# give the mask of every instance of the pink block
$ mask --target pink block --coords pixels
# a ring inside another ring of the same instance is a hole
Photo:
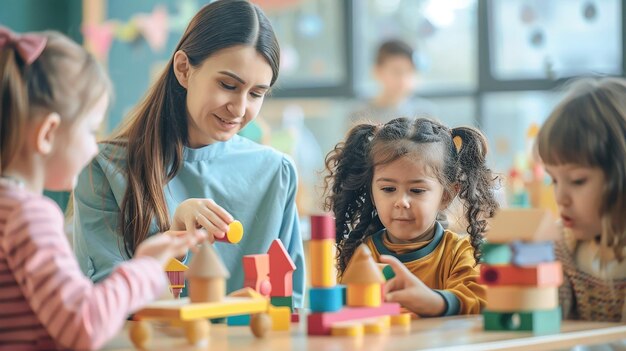
[[[309,314],[307,318],[308,324],[308,335],[330,335],[332,324],[339,322],[348,321],[390,315],[397,315],[401,313],[399,304],[395,303],[384,303],[377,307],[373,308],[361,307],[348,307],[336,312],[326,312]]]

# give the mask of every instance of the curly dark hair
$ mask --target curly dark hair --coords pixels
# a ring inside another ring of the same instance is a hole
[[[498,207],[493,191],[497,178],[486,165],[487,144],[486,139],[480,131],[471,127],[462,127],[450,129],[435,121],[425,118],[414,119],[397,118],[383,125],[367,123],[355,125],[348,133],[345,141],[338,143],[326,157],[325,163],[327,172],[325,179],[325,209],[334,212],[336,227],[336,243],[338,251],[337,261],[340,274],[344,271],[356,248],[369,236],[384,228],[382,223],[376,212],[371,193],[373,173],[376,166],[390,163],[404,156],[426,158],[429,166],[445,189],[443,194],[451,200],[457,195],[463,202],[465,215],[468,224],[467,231],[470,236],[476,262],[480,260],[480,247],[486,227],[486,219],[493,216]],[[454,140],[461,143],[456,146]]]

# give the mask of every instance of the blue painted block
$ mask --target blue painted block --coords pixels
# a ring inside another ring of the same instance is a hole
[[[310,307],[312,312],[334,312],[340,310],[343,306],[343,291],[346,289],[342,286],[335,286],[328,288],[310,288],[309,294],[310,302]]]
[[[556,260],[553,246],[553,242],[549,241],[535,242],[529,242],[515,241],[510,244],[513,255],[511,263],[518,266],[532,266],[546,262],[552,262]]]
[[[482,252],[481,262],[492,265],[507,264],[511,263],[512,255],[512,249],[508,244],[483,243],[481,246],[481,254]]]
[[[237,315],[235,316],[231,316],[227,317],[227,325],[232,326],[246,326],[250,324],[250,315]]]

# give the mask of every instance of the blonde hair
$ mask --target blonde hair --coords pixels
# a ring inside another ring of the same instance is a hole
[[[601,79],[584,79],[575,81],[571,86],[569,94],[553,111],[541,129],[537,138],[539,154],[544,163],[554,165],[570,163],[599,168],[603,171],[606,183],[602,195],[602,203],[599,211],[602,226],[601,245],[606,248],[612,248],[615,256],[621,263],[623,259],[623,250],[626,245],[626,183],[626,80],[618,78],[605,78]]]
[[[101,67],[86,50],[59,32],[47,31],[36,34],[47,38],[46,46],[40,56],[29,65],[24,62],[13,46],[7,45],[0,52],[0,173],[4,171],[16,155],[19,148],[19,141],[23,140],[24,126],[29,119],[34,117],[36,111],[55,112],[59,115],[63,123],[73,123],[98,101],[102,95],[110,93],[111,89],[110,81]]]

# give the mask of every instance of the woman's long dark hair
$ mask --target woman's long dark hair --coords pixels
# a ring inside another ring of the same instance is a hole
[[[182,165],[183,148],[188,142],[188,129],[186,106],[186,91],[179,83],[175,76],[172,56],[165,70],[144,99],[131,114],[129,118],[107,143],[125,146],[127,166],[127,188],[121,206],[119,228],[125,251],[130,257],[138,245],[148,236],[151,224],[155,221],[159,231],[169,230],[170,224],[169,214],[164,195],[164,187],[179,171]],[[271,67],[273,73],[271,86],[278,78],[280,49],[270,22],[259,7],[245,0],[222,0],[210,4],[202,8],[191,21],[174,52],[181,50],[186,54],[192,66],[199,67],[206,59],[220,50],[239,45],[254,47],[265,59]]]

